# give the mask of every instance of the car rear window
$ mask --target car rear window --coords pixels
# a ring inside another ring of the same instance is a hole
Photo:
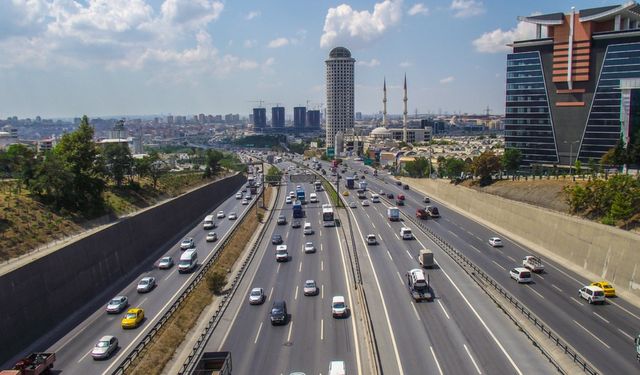
[[[604,296],[604,292],[602,291],[594,291],[593,295],[596,296],[601,297],[599,296]]]
[[[531,273],[529,272],[522,272],[520,275],[521,278],[529,278],[531,277]]]

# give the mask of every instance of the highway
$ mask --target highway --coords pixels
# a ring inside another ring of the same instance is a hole
[[[356,325],[359,313],[352,308],[354,296],[351,276],[347,273],[348,255],[336,227],[323,227],[321,205],[329,202],[326,192],[318,192],[319,203],[308,203],[303,206],[306,216],[299,221],[312,223],[314,235],[303,235],[303,228],[291,228],[292,204],[285,204],[285,196],[299,184],[303,187],[308,198],[313,189],[311,183],[289,183],[282,188],[274,218],[265,229],[266,233],[257,253],[239,287],[240,292],[232,301],[216,331],[206,346],[205,351],[231,351],[233,360],[233,372],[240,374],[288,374],[295,371],[301,371],[307,374],[326,373],[331,360],[345,360],[348,374],[363,374],[360,353],[364,349],[360,347]],[[269,314],[274,300],[286,300],[289,317],[287,324],[280,326],[271,326]],[[343,295],[350,309],[349,317],[338,319],[332,318],[331,300],[334,295]],[[288,248],[289,261],[277,263],[275,257],[275,246],[271,242],[272,234],[280,234]],[[265,290],[266,300],[262,305],[250,305],[247,298],[252,287],[261,287]],[[315,280],[320,290],[317,296],[303,296],[304,281],[309,279]],[[316,248],[316,253],[305,254],[303,248],[306,241],[312,241]],[[275,218],[282,213],[287,219],[287,225],[277,225]],[[284,163],[279,165],[283,168],[291,164]]]
[[[199,268],[191,273],[179,274],[177,264],[182,252],[177,242],[170,247],[162,257],[171,255],[175,264],[172,268],[165,270],[157,268],[157,260],[151,261],[141,275],[117,294],[103,296],[105,306],[110,299],[116,295],[123,295],[129,298],[129,307],[142,307],[145,312],[145,319],[139,328],[125,330],[121,328],[121,319],[127,310],[117,314],[107,314],[104,307],[94,313],[50,347],[48,351],[56,351],[57,358],[55,369],[63,373],[76,374],[110,374],[157,321],[195,276]],[[194,238],[198,255],[198,265],[203,264],[217,251],[222,238],[231,231],[236,222],[228,219],[229,213],[233,211],[240,217],[251,205],[241,205],[241,201],[231,196],[218,207],[212,208],[214,214],[219,210],[224,210],[227,216],[223,219],[216,219],[217,228],[211,230],[218,234],[218,241],[206,243],[205,236],[210,230],[204,230],[200,222],[184,236]],[[104,335],[115,335],[119,341],[119,348],[109,359],[98,361],[93,360],[90,353],[97,341]],[[157,286],[148,293],[141,294],[136,291],[137,281],[146,276],[156,277]],[[177,234],[183,228],[176,228]]]
[[[426,220],[426,224],[436,233],[460,251],[523,303],[600,371],[605,374],[622,374],[639,373],[640,367],[635,357],[633,342],[640,319],[640,309],[621,298],[610,298],[605,305],[591,305],[577,296],[579,288],[595,280],[589,280],[548,259],[544,259],[546,272],[540,275],[534,274],[534,282],[528,285],[519,285],[509,278],[508,270],[516,266],[521,266],[521,259],[526,255],[531,255],[535,252],[471,219],[433,199],[431,205],[436,205],[440,209],[441,218]],[[394,179],[386,174],[375,178],[369,173],[366,177],[371,190],[406,194],[406,206],[400,208],[402,212],[409,216],[415,216],[415,208],[426,206],[422,201],[424,195],[413,190],[404,190],[394,183]],[[488,243],[489,238],[497,235],[503,239],[504,248],[493,248]],[[358,173],[368,167],[348,162]]]

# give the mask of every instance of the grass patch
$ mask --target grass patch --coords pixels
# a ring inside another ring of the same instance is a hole
[[[329,181],[323,178],[322,180],[322,184],[324,189],[327,193],[328,194],[330,199],[334,206],[335,207],[344,207],[342,202],[333,186],[329,183]]]
[[[127,371],[128,374],[140,375],[157,374],[161,373],[173,356],[175,351],[184,340],[189,331],[195,326],[198,319],[207,306],[214,301],[208,282],[201,282],[173,315],[152,341],[132,364]],[[245,217],[235,233],[226,246],[221,250],[222,252],[213,267],[208,270],[204,279],[208,280],[216,274],[228,275],[235,262],[239,259],[247,244],[247,241],[257,229],[259,224],[253,208]],[[265,192],[265,202],[270,202],[270,197],[274,188],[267,188]],[[263,209],[258,209],[259,213],[266,218],[267,211]]]

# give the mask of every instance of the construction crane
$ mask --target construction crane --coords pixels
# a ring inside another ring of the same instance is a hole
[[[261,99],[257,100],[248,100],[247,102],[255,103],[259,103],[259,107],[257,108],[263,108],[263,103],[264,105],[265,101]]]

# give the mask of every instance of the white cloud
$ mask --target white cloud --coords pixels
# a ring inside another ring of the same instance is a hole
[[[455,79],[455,77],[451,76],[450,76],[440,79],[440,83],[443,84],[447,84],[453,82]]]
[[[399,23],[402,17],[402,0],[386,0],[375,4],[373,12],[366,10],[360,11],[354,10],[349,4],[342,4],[334,8],[330,8],[327,12],[320,42],[320,47],[332,47],[340,44],[351,46],[368,43],[380,37],[391,27]]]
[[[243,46],[246,48],[253,48],[257,43],[257,41],[253,39],[249,40],[245,40],[243,43]]]
[[[509,52],[511,49],[506,45],[516,40],[525,40],[535,38],[535,25],[521,21],[515,28],[503,31],[503,30],[499,28],[490,32],[487,32],[472,42],[475,48],[479,52],[488,53]]]
[[[420,15],[418,14],[424,15],[428,15],[429,13],[429,9],[422,3],[416,3],[409,9],[408,14],[411,16]]]
[[[409,61],[404,61],[399,64],[400,67],[405,68],[413,66],[413,63]]]
[[[373,58],[369,61],[357,61],[356,65],[367,67],[374,67],[380,65],[380,61],[374,58]]]
[[[163,18],[173,24],[184,25],[194,28],[201,27],[214,20],[218,19],[224,8],[224,4],[220,1],[198,0],[165,0],[161,7]],[[92,1],[107,2],[110,0],[94,0]]]
[[[259,11],[250,11],[245,17],[246,20],[251,20],[260,16],[261,14],[261,12]]]
[[[287,38],[281,37],[270,41],[267,46],[270,48],[278,48],[283,47],[289,44],[290,42]]]
[[[485,13],[485,9],[482,1],[472,0],[453,0],[449,8],[454,11],[454,17],[462,18],[476,16]]]

